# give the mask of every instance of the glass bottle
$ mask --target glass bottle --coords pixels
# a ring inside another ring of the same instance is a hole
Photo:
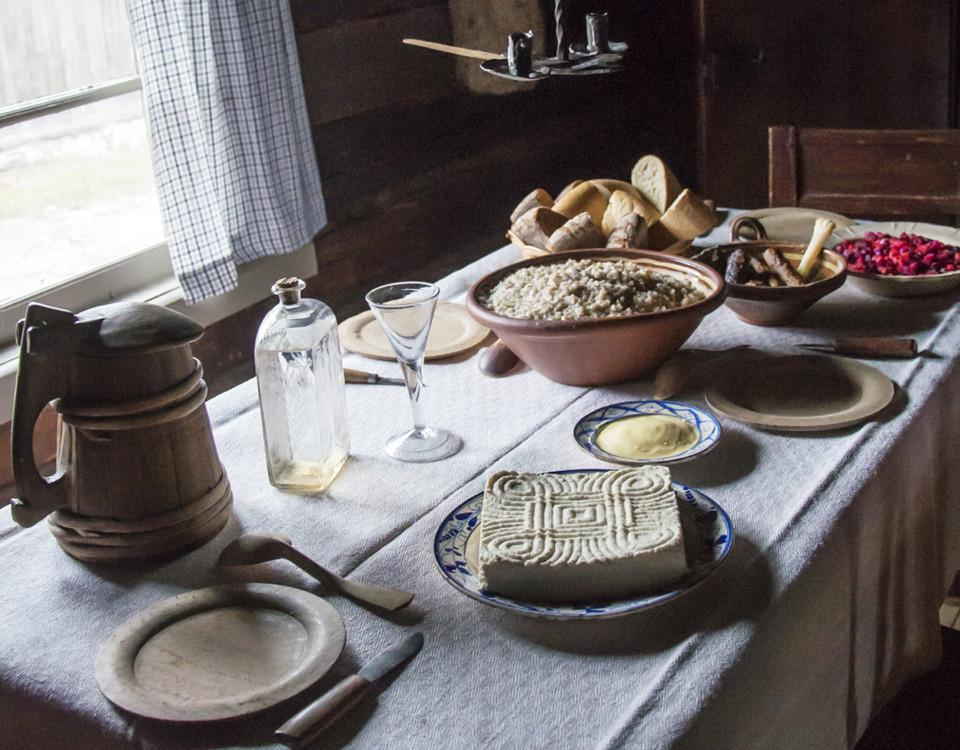
[[[255,362],[268,472],[271,483],[280,489],[318,493],[330,485],[348,457],[349,441],[346,419],[344,378],[336,319],[329,307],[321,301],[300,297],[305,285],[301,278],[291,277],[278,280],[271,289],[281,302],[264,317],[258,330],[255,348]]]

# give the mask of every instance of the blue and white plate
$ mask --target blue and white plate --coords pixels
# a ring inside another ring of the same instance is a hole
[[[471,497],[450,513],[439,526],[434,541],[435,560],[444,579],[462,594],[490,606],[528,616],[559,620],[581,620],[610,618],[642,611],[676,598],[695,587],[714,571],[729,554],[734,536],[730,518],[719,504],[698,490],[674,483],[679,502],[689,568],[688,575],[668,590],[619,600],[566,605],[557,605],[523,601],[482,591],[474,574],[479,546],[479,528],[483,499],[482,492]],[[599,469],[582,469],[553,472],[557,474],[604,471]]]
[[[605,461],[628,465],[667,464],[683,462],[705,453],[715,447],[721,437],[721,426],[715,416],[704,409],[683,402],[658,400],[636,400],[622,402],[599,408],[580,419],[574,428],[574,438],[580,448],[594,457]],[[639,415],[663,415],[677,417],[693,425],[697,432],[697,441],[692,447],[678,454],[654,459],[634,459],[607,453],[594,442],[600,429],[617,420]]]

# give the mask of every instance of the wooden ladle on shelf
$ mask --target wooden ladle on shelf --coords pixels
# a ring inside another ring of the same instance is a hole
[[[282,535],[267,533],[247,533],[233,540],[222,550],[218,561],[220,565],[229,566],[250,565],[282,559],[288,560],[319,581],[325,586],[358,601],[364,602],[388,611],[396,611],[410,604],[415,594],[396,589],[353,581],[342,577],[328,570],[295,548],[290,539]]]

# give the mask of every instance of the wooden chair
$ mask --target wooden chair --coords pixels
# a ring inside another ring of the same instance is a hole
[[[831,210],[853,216],[873,217],[892,216],[931,217],[960,215],[960,130],[856,130],[801,128],[789,126],[769,127],[769,206],[799,206]]]

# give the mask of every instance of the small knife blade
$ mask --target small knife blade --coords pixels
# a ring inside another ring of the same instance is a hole
[[[422,633],[416,632],[381,652],[356,674],[347,677],[292,717],[276,730],[275,736],[278,740],[291,747],[302,747],[313,743],[325,730],[336,722],[362,699],[372,684],[413,657],[421,650],[424,640]]]
[[[378,374],[347,368],[344,369],[346,383],[358,384],[395,385],[405,386],[403,379],[385,377]]]
[[[381,678],[398,666],[414,656],[421,650],[424,640],[423,634],[415,632],[395,645],[383,651],[361,669],[357,674],[369,682],[373,682]]]

